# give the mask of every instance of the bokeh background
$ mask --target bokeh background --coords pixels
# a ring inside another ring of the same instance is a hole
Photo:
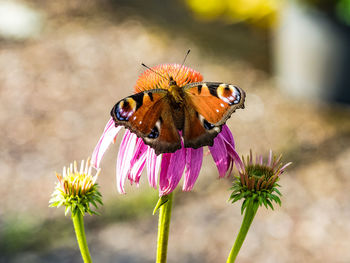
[[[0,1],[0,262],[81,262],[70,218],[64,216],[64,209],[49,208],[48,203],[56,181],[55,173],[74,160],[81,160],[90,155],[109,117],[109,111],[116,101],[130,94],[138,76],[143,70],[141,61],[150,66],[165,63],[180,63],[188,49],[193,50],[185,64],[203,73],[206,81],[221,81],[238,85],[247,92],[246,109],[237,111],[227,122],[234,135],[239,154],[247,154],[249,149],[267,155],[269,149],[282,154],[285,162],[292,161],[293,165],[281,178],[283,206],[273,210],[260,209],[239,255],[238,262],[350,262],[350,110],[349,106],[350,30],[350,2],[346,0],[279,1],[275,0],[179,0],[175,1],[107,0],[46,1],[32,0],[28,1]],[[99,182],[105,205],[99,210],[101,216],[86,216],[87,236],[94,262],[155,262],[157,217],[151,215],[159,193],[150,189],[143,177],[139,188],[127,186],[127,195],[119,195],[116,190],[115,167],[120,135],[116,144],[110,147],[102,163],[102,172]],[[176,192],[169,244],[168,262],[225,262],[241,222],[240,205],[227,203],[232,177],[219,180],[215,165],[208,154],[193,192],[188,193]]]

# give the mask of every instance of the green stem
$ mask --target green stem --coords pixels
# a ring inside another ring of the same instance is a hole
[[[232,248],[226,263],[231,263],[235,262],[235,260],[240,250],[253,220],[257,211],[259,206],[257,202],[253,200],[250,200],[245,210],[245,212],[241,227],[235,242]]]
[[[76,236],[80,250],[84,263],[92,263],[92,262],[88,247],[86,240],[85,232],[84,227],[84,222],[82,213],[78,212],[73,215],[72,214],[72,218],[76,235]]]
[[[159,215],[158,230],[157,250],[157,254],[156,263],[166,263],[167,257],[168,238],[169,234],[170,225],[171,213],[173,197],[173,193],[170,193],[170,194],[166,196],[162,196],[160,201],[162,204],[160,207]]]

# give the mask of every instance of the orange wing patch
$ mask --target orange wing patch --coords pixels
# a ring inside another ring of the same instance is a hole
[[[197,112],[205,118],[208,122],[216,125],[220,125],[224,123],[236,109],[244,107],[244,103],[245,95],[244,91],[235,86],[219,83],[197,83],[193,84],[190,84],[188,88],[185,88],[185,92],[189,98],[191,104]]]
[[[122,125],[128,128],[139,136],[144,136],[150,133],[155,124],[159,118],[161,114],[161,108],[162,102],[165,98],[166,93],[141,92],[134,95],[128,97],[118,102],[112,109],[111,114],[117,126],[118,125]]]
[[[175,126],[173,118],[171,114],[172,110],[169,104],[168,97],[168,91],[164,90],[150,90],[141,92],[125,98],[117,103],[112,109],[111,114],[116,124],[125,126],[127,128],[143,139],[145,143],[153,148],[157,154],[164,152],[173,152],[180,148],[181,148],[181,138]]]

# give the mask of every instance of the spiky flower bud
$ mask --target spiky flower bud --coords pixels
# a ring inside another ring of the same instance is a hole
[[[87,159],[86,164],[83,159],[79,170],[78,171],[77,162],[71,163],[68,168],[64,167],[62,175],[57,173],[56,174],[59,182],[57,182],[55,190],[50,201],[50,207],[59,207],[63,205],[65,206],[65,214],[66,216],[70,210],[73,215],[80,212],[83,216],[85,213],[92,214],[96,214],[98,213],[90,209],[90,203],[97,209],[97,203],[102,204],[101,195],[98,190],[98,185],[96,182],[97,178],[100,173],[100,169],[97,169],[95,175],[92,175],[92,169],[94,169],[91,164],[89,159]]]
[[[263,205],[268,208],[274,209],[272,203],[273,201],[281,205],[281,199],[280,201],[281,192],[277,189],[279,186],[278,182],[280,175],[286,170],[284,169],[292,163],[290,162],[284,165],[281,163],[282,154],[277,158],[273,155],[271,149],[267,163],[264,163],[262,156],[256,155],[255,161],[254,163],[252,150],[246,159],[242,156],[242,161],[238,166],[238,174],[232,188],[233,191],[230,197],[230,199],[233,203],[241,199],[244,199],[241,210],[242,214],[243,213],[249,202],[254,202],[259,206]]]

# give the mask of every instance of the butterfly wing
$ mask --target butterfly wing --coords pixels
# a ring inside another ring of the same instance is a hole
[[[184,135],[183,133],[185,147],[199,148],[199,147],[207,145],[213,145],[213,140],[221,130],[221,127],[236,109],[240,108],[244,108],[245,92],[241,89],[233,85],[213,82],[192,83],[183,87],[186,102],[185,113]]]
[[[156,155],[165,152],[173,152],[180,148],[181,148],[181,139],[174,123],[169,102],[168,91],[164,90],[156,89],[141,92],[125,98],[121,100],[115,105],[111,111],[111,115],[117,126],[118,125],[123,125],[139,137],[141,137],[146,144],[154,148]]]
[[[184,145],[185,147],[196,148],[209,145],[212,146],[214,139],[221,130],[221,126],[208,126],[210,124],[204,120],[204,118],[198,114],[198,112],[192,107],[187,105],[185,108],[185,118],[183,131]]]

